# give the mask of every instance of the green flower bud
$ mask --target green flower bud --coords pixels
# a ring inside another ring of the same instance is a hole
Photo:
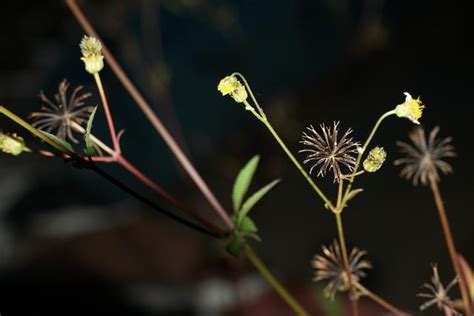
[[[80,48],[83,56],[81,59],[85,64],[86,71],[92,74],[98,73],[103,69],[104,65],[103,61],[104,57],[101,51],[102,47],[101,43],[94,37],[84,36],[80,44]]]
[[[364,169],[368,172],[375,172],[380,169],[386,158],[386,154],[385,150],[381,147],[374,147],[369,153],[366,159],[364,160],[363,165]]]
[[[226,95],[230,95],[236,102],[241,103],[243,102],[247,99],[248,95],[244,85],[234,76],[227,76],[220,81],[217,88],[222,94],[223,96]]]
[[[16,156],[22,153],[23,152],[31,152],[31,150],[27,147],[26,146],[23,138],[14,134],[5,134],[2,132],[0,132],[0,150],[4,152],[5,153],[10,154]]]

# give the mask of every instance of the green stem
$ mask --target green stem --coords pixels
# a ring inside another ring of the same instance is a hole
[[[245,100],[244,103],[251,113],[264,124],[279,144],[286,154],[297,168],[314,190],[329,208],[333,209],[334,207],[332,203],[314,182],[298,161],[291,152],[279,136],[270,123],[266,118],[259,115],[251,105]]]
[[[297,315],[304,316],[308,316],[308,313],[294,298],[284,287],[273,275],[268,268],[249,245],[245,244],[244,248],[244,252],[248,258],[260,273],[267,281],[271,286]]]
[[[355,166],[352,175],[350,176],[349,183],[346,189],[344,194],[343,203],[341,204],[345,205],[345,201],[346,202],[352,187],[352,185],[355,179],[355,175],[357,174],[360,164],[362,157],[367,149],[376,132],[384,119],[391,115],[395,114],[395,110],[391,110],[383,114],[377,121],[368,137],[363,146],[357,158]]]
[[[349,298],[351,302],[352,308],[352,316],[358,316],[358,303],[357,299],[353,297],[353,288],[354,288],[352,276],[352,272],[350,268],[348,256],[345,239],[344,235],[344,231],[342,222],[341,213],[342,209],[339,211],[335,212],[339,242],[343,259],[344,269],[346,274],[348,278],[349,292],[350,293]]]
[[[3,106],[0,106],[0,113],[3,114],[21,126],[29,131],[29,132],[38,137],[61,152],[71,154],[69,150],[64,146],[60,143],[56,142],[42,133],[31,125],[13,113]]]

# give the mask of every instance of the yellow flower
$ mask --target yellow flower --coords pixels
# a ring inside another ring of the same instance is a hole
[[[402,117],[407,118],[416,124],[420,124],[418,120],[422,116],[422,112],[425,107],[419,97],[417,99],[413,99],[411,95],[407,92],[404,93],[406,97],[404,103],[400,104],[395,108],[395,112],[398,117]]]
[[[230,95],[236,102],[241,103],[245,101],[247,99],[248,95],[244,85],[234,76],[227,76],[220,81],[217,88],[222,94],[223,96],[226,95]]]
[[[104,57],[101,51],[102,50],[102,46],[99,40],[94,37],[88,36],[84,36],[81,41],[80,46],[81,52],[83,56],[80,60],[84,60],[86,71],[92,74],[99,73],[97,72],[101,71],[104,65],[103,59]]]
[[[386,158],[386,154],[385,150],[381,147],[374,147],[369,153],[367,157],[363,163],[364,170],[368,172],[375,172],[380,169],[380,168],[383,164]]]
[[[26,146],[23,138],[13,133],[14,134],[5,134],[2,132],[0,132],[0,150],[4,152],[5,153],[10,154],[16,156],[22,153],[23,152],[31,152],[31,150],[27,147]]]

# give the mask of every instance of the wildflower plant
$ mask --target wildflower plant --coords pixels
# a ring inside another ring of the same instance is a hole
[[[15,134],[0,132],[0,151],[14,155],[29,152],[72,160],[78,167],[91,169],[139,200],[179,222],[199,232],[220,240],[228,252],[235,257],[244,254],[266,280],[297,315],[308,315],[307,311],[275,277],[253,249],[250,240],[261,241],[257,224],[249,215],[257,203],[279,183],[279,179],[272,181],[251,194],[247,194],[259,164],[260,156],[252,157],[240,171],[235,179],[232,194],[232,212],[227,212],[168,130],[104,45],[74,0],[66,0],[67,5],[89,35],[83,37],[79,46],[85,71],[93,76],[101,103],[97,106],[88,105],[87,99],[92,93],[84,93],[81,86],[75,87],[69,95],[69,83],[65,80],[59,84],[58,91],[51,100],[41,91],[42,109],[31,114],[32,125],[0,105],[0,113],[14,121],[53,148],[54,152],[27,147],[22,137]],[[376,174],[382,167],[388,154],[381,145],[370,148],[373,138],[384,120],[392,115],[406,119],[419,126],[425,107],[420,98],[414,98],[406,91],[404,101],[381,115],[363,143],[353,140],[351,128],[340,133],[338,120],[331,125],[319,124],[319,130],[310,125],[302,133],[301,143],[303,147],[299,152],[305,156],[302,165],[278,134],[254,95],[246,78],[238,72],[221,78],[216,89],[224,96],[229,96],[262,124],[266,128],[320,199],[324,207],[335,216],[337,237],[331,245],[322,247],[322,254],[315,255],[312,261],[315,282],[326,281],[324,296],[334,298],[338,292],[346,292],[351,302],[352,316],[358,316],[358,297],[366,296],[392,313],[398,315],[410,315],[390,303],[362,285],[362,280],[373,265],[365,259],[366,252],[355,247],[349,252],[347,247],[342,215],[351,200],[364,190],[353,186],[358,177]],[[183,203],[127,160],[122,152],[120,144],[121,131],[117,132],[109,102],[99,73],[105,68],[105,60],[155,129],[207,200],[221,221],[221,226]],[[472,273],[458,258],[438,185],[441,174],[452,173],[452,167],[443,159],[456,156],[450,138],[438,139],[439,128],[432,129],[427,139],[423,129],[418,126],[409,136],[413,144],[399,142],[399,147],[406,156],[395,161],[396,165],[404,166],[400,175],[416,184],[430,185],[440,218],[453,266],[457,276],[446,287],[441,283],[437,269],[434,265],[431,282],[423,285],[425,292],[418,295],[429,300],[421,306],[423,310],[434,305],[445,312],[457,315],[460,309],[448,295],[448,291],[458,282],[463,299],[462,307],[467,315],[472,315],[473,282]],[[98,167],[98,163],[114,163],[131,173],[144,185],[150,188],[168,204],[186,216],[167,211],[103,171]],[[111,142],[110,146],[92,132],[96,114],[102,110],[105,116]],[[331,199],[313,180],[314,173],[316,178],[323,178],[329,174],[332,181],[337,187],[337,194]],[[77,151],[80,137],[84,140],[82,151]],[[309,166],[307,172],[304,165]]]
[[[246,109],[266,127],[292,162],[315,192],[323,201],[325,207],[335,214],[342,265],[347,277],[347,286],[352,304],[352,315],[358,315],[358,308],[356,290],[360,290],[360,284],[355,282],[351,269],[350,257],[347,251],[341,214],[349,201],[363,190],[360,188],[352,189],[356,176],[360,176],[366,171],[372,173],[379,170],[386,158],[386,152],[380,147],[375,147],[367,155],[366,151],[381,123],[388,117],[392,115],[408,119],[418,125],[424,106],[419,98],[413,99],[409,93],[405,93],[405,101],[380,116],[362,147],[350,137],[352,130],[348,130],[339,138],[338,123],[334,123],[332,129],[323,124],[319,125],[322,133],[318,133],[311,124],[303,134],[301,143],[306,146],[301,152],[308,154],[303,163],[313,163],[308,174],[280,137],[273,127],[262,108],[256,99],[247,81],[243,75],[237,72],[223,78],[218,85],[218,90],[224,95],[229,95],[238,103],[242,103]],[[333,203],[313,180],[310,175],[315,168],[319,168],[318,176],[324,177],[331,170],[334,176],[333,181],[338,183],[338,191],[336,199]],[[389,310],[399,315],[406,314],[368,290],[364,288],[364,293]],[[234,93],[238,88],[240,94],[246,97],[236,99]],[[347,175],[342,170],[342,166],[347,169]],[[358,170],[362,162],[364,170]],[[250,96],[252,104],[248,101]],[[356,283],[359,287],[355,288]]]

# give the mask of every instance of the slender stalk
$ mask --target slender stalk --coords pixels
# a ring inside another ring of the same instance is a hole
[[[386,301],[385,300],[369,290],[359,283],[358,282],[354,282],[354,286],[366,296],[387,310],[396,315],[403,316],[410,316],[411,314],[402,311],[396,307]]]
[[[168,202],[177,208],[184,212],[215,233],[222,236],[225,234],[221,228],[204,218],[199,214],[186,206],[174,197],[174,196],[144,174],[124,157],[122,153],[116,155],[113,149],[108,146],[91,133],[90,138],[93,143],[94,143],[100,148],[111,155],[112,157],[92,157],[94,161],[99,161],[103,158],[105,162],[116,162],[132,174],[142,183],[157,193]],[[84,134],[86,130],[76,122],[72,122],[71,127],[78,132]]]
[[[349,183],[346,189],[343,200],[343,205],[346,202],[351,190],[354,180],[359,168],[362,157],[367,149],[376,132],[384,119],[391,115],[395,114],[395,110],[392,110],[385,113],[381,116],[379,118],[373,128],[371,132],[365,142],[357,158],[355,166],[352,174],[350,178]]]
[[[109,132],[111,137],[114,149],[114,156],[120,154],[121,150],[120,151],[120,146],[115,128],[107,98],[106,97],[105,93],[99,73],[94,73],[94,77],[99,93],[101,99],[105,114],[107,123],[109,128]]]
[[[102,51],[106,60],[115,74],[153,126],[163,139],[182,166],[208,201],[229,230],[233,229],[234,225],[230,217],[187,157],[168,130],[154,112],[151,107],[125,73],[92,26],[77,4],[75,0],[66,0],[66,4],[85,31],[91,36],[95,37],[102,43]]]
[[[332,203],[325,195],[321,190],[314,182],[298,161],[291,152],[279,136],[272,126],[268,120],[257,113],[250,105],[246,100],[244,103],[248,108],[252,108],[249,111],[263,123],[267,128],[275,139],[279,144],[286,154],[311,186],[318,195],[330,209],[334,208]]]
[[[180,217],[165,209],[148,199],[136,192],[99,168],[89,160],[84,159],[78,155],[70,151],[61,144],[43,134],[37,129],[4,107],[0,105],[0,112],[16,123],[21,126],[53,147],[65,154],[66,158],[71,158],[92,170],[135,198],[166,216],[194,230],[209,236],[219,238],[223,235],[219,235],[207,230],[207,229],[185,219]]]
[[[42,133],[38,130],[9,110],[3,106],[0,105],[0,113],[4,114],[6,116],[10,119],[29,131],[31,133],[58,150],[62,152],[72,154],[69,149],[62,145],[61,143],[53,141],[51,138]]]
[[[461,292],[464,308],[466,312],[466,315],[472,315],[472,308],[470,302],[467,288],[465,280],[462,276],[460,265],[457,257],[457,253],[451,231],[445,208],[443,203],[438,185],[435,178],[431,176],[429,178],[431,188],[439,215],[444,235],[450,256],[452,263],[454,269],[459,281],[459,287]]]
[[[280,296],[296,314],[301,316],[305,316],[310,315],[305,310],[293,297],[273,275],[268,268],[249,245],[245,243],[244,248],[244,252],[248,258],[260,273],[267,281]]]
[[[352,315],[355,316],[359,315],[358,308],[358,300],[352,295],[354,294],[353,289],[354,285],[354,281],[352,277],[352,272],[350,267],[344,234],[344,233],[341,215],[340,211],[335,212],[339,242],[340,244],[344,267],[345,272],[348,278],[349,292],[349,298],[351,302],[352,310]]]

